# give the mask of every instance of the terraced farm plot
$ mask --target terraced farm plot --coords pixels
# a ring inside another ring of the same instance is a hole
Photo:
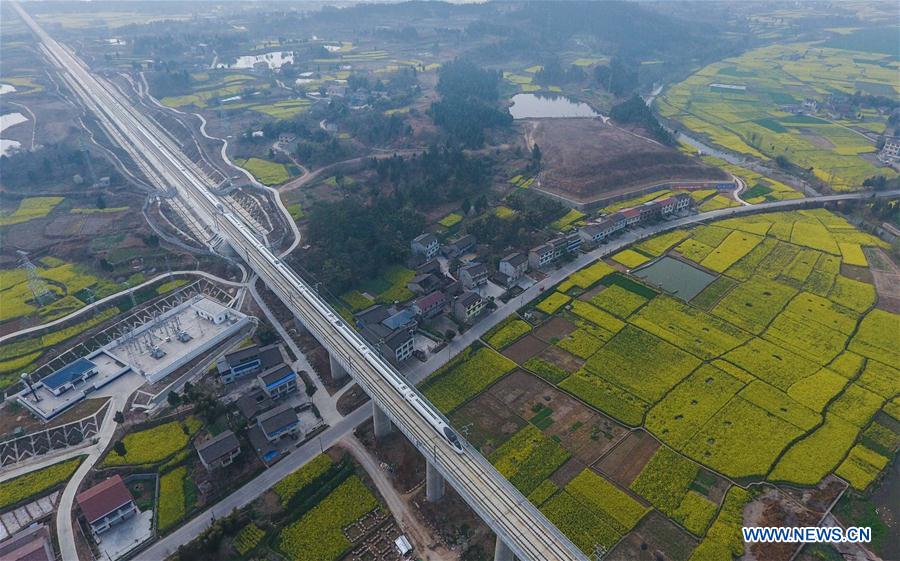
[[[831,234],[826,227],[817,220],[815,222],[799,221],[795,222],[791,235],[791,243],[819,250],[828,253],[836,255],[840,255],[840,251]]]
[[[867,361],[864,371],[856,381],[857,384],[887,399],[900,395],[900,370],[871,359]]]
[[[560,340],[557,344],[560,348],[571,353],[579,358],[586,359],[598,352],[605,342],[611,338],[613,334],[605,331],[597,330],[590,331],[586,329],[578,329]],[[595,336],[599,331],[602,335],[602,337]]]
[[[787,392],[790,397],[814,411],[822,412],[827,404],[845,388],[848,379],[824,367],[816,373],[791,385]]]
[[[834,470],[856,440],[859,430],[856,426],[834,415],[827,415],[824,423],[808,436],[793,444],[781,458],[769,475],[769,479],[803,485],[814,485]]]
[[[771,415],[781,419],[804,431],[812,430],[821,420],[821,416],[815,411],[803,405],[792,398],[786,393],[764,382],[757,380],[748,385],[738,394],[740,398],[766,411]]]
[[[861,428],[865,427],[881,407],[886,399],[854,382],[847,386],[842,394],[830,404],[828,411]]]
[[[590,300],[593,305],[609,312],[620,318],[626,318],[648,301],[648,299],[616,284],[605,289]]]
[[[732,486],[728,491],[718,515],[701,543],[695,548],[688,561],[707,561],[732,559],[743,554],[744,545],[741,533],[741,528],[743,524],[743,511],[746,504],[750,502],[752,496],[749,492],[737,486]]]
[[[424,393],[434,405],[444,412],[448,412],[454,409],[468,399],[478,394],[496,380],[515,368],[515,364],[504,356],[488,348],[482,348],[469,357],[443,372],[439,372],[426,382],[422,389]]]
[[[588,303],[575,299],[572,303],[572,312],[580,317],[605,330],[612,334],[618,333],[624,326],[624,322],[604,311]]]
[[[655,402],[699,365],[700,360],[651,334],[628,325],[597,353],[589,359],[584,367],[592,373],[627,390],[645,401]]]
[[[736,262],[753,250],[763,239],[763,237],[745,232],[737,231],[731,232],[719,245],[700,262],[701,265],[716,272],[723,272]]]
[[[195,433],[202,425],[201,421],[193,416],[183,422],[172,421],[139,431],[126,434],[123,440],[126,451],[125,456],[121,456],[114,451],[109,452],[102,462],[101,466],[136,465],[146,465],[156,463],[164,460],[187,446],[190,436]],[[186,432],[183,427],[187,428]]]
[[[673,516],[680,505],[691,484],[698,473],[699,467],[693,462],[666,447],[660,447],[630,486],[632,490],[636,492],[668,516]]]
[[[528,495],[540,485],[560,466],[569,459],[570,454],[554,440],[544,435],[536,426],[529,424],[514,435],[496,450],[489,458],[498,471],[524,494]]]
[[[757,334],[762,332],[797,292],[795,288],[761,277],[753,277],[737,286],[724,296],[712,310],[713,314],[737,326]]]
[[[743,369],[758,378],[784,391],[788,390],[792,384],[815,373],[819,370],[819,365],[766,340],[755,338],[744,345],[735,349],[724,355],[724,359]]]
[[[285,166],[279,163],[257,158],[251,158],[244,160],[235,160],[235,163],[243,167],[248,171],[262,183],[266,185],[277,185],[285,182],[290,178],[290,174]]]
[[[704,364],[671,391],[648,412],[646,420],[646,427],[664,441],[676,448],[682,448],[703,425],[744,387],[745,383],[710,364]]]
[[[592,264],[570,275],[567,279],[575,285],[583,289],[588,289],[598,282],[604,279],[609,275],[615,272],[615,269],[603,261],[597,261]]]
[[[900,315],[878,309],[874,309],[865,316],[861,322],[858,330],[852,339],[848,348],[858,354],[878,361],[884,364],[893,365],[900,364],[900,347],[897,334],[900,333]]]
[[[582,369],[562,381],[559,386],[594,407],[620,421],[631,426],[637,426],[641,424],[645,413],[649,407],[648,403],[637,396],[618,386],[586,370]]]
[[[764,159],[784,155],[801,167],[812,169],[815,175],[838,190],[857,190],[864,179],[877,174],[879,169],[861,155],[874,149],[873,143],[847,127],[862,128],[883,125],[883,117],[876,116],[834,124],[822,118],[790,115],[782,111],[782,105],[795,104],[807,96],[821,101],[838,92],[849,95],[860,89],[858,82],[861,78],[896,95],[896,82],[889,69],[875,66],[859,57],[861,53],[805,43],[772,45],[755,49],[738,56],[706,66],[656,99],[656,106],[663,116],[705,137],[707,141],[735,152]],[[752,187],[746,194],[748,198],[766,196],[775,191],[782,193],[781,186],[769,180],[765,189],[757,192]],[[718,82],[746,86],[747,90],[717,89],[711,85]],[[756,177],[745,177],[749,185],[755,185]]]
[[[851,451],[845,460],[838,468],[835,473],[848,481],[853,488],[862,491],[866,489],[888,463],[888,459],[858,443]]]
[[[696,491],[691,490],[686,493],[677,509],[673,513],[672,518],[680,522],[687,530],[696,535],[700,536],[704,535],[709,524],[716,512],[718,505]]]
[[[594,550],[594,545],[599,543],[608,549],[636,525],[648,510],[637,501],[591,470],[585,469],[566,486],[563,492],[557,494],[541,507],[542,512],[584,552],[589,553]]]
[[[635,268],[651,260],[651,258],[639,252],[630,249],[626,249],[613,255],[611,258],[615,261],[630,269]]]
[[[337,559],[352,545],[343,532],[344,528],[379,506],[377,500],[357,476],[353,475],[346,480],[318,504],[306,513],[297,521],[283,529],[278,537],[278,549],[293,561],[331,561]]]
[[[553,292],[536,305],[536,308],[544,313],[551,314],[555,313],[559,308],[568,303],[571,299],[570,297],[559,292]]]
[[[531,330],[531,326],[525,321],[518,319],[513,319],[512,321],[508,321],[493,329],[485,336],[488,344],[497,349],[502,349],[508,346]]]
[[[765,476],[780,453],[791,441],[802,434],[801,430],[737,396],[711,418],[686,446],[684,451],[692,457],[727,476],[738,478]]]
[[[655,236],[636,245],[641,252],[655,257],[663,254],[670,248],[685,239],[690,234],[685,230],[675,230],[656,236]]]
[[[842,352],[850,335],[818,325],[811,325],[803,317],[797,316],[788,312],[784,312],[776,317],[764,333],[764,338],[809,360],[825,365]]]
[[[723,354],[748,340],[752,335],[718,318],[667,296],[659,296],[643,308],[631,319],[631,323],[703,359],[711,359]]]

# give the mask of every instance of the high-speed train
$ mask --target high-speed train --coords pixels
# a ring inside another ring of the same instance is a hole
[[[314,306],[319,315],[327,320],[335,330],[339,332],[361,353],[370,359],[369,363],[376,369],[378,373],[451,447],[458,454],[465,453],[463,443],[455,431],[447,424],[430,403],[426,402],[406,381],[398,372],[385,362],[383,358],[368,345],[357,332],[344,321],[320,296],[298,277],[296,273],[286,265],[267,248],[264,243],[257,239],[241,220],[215,200],[210,199],[222,219],[228,223],[228,228],[252,245],[255,252],[247,252],[246,258],[269,271],[276,270],[281,278],[276,280],[277,285],[282,278],[287,287],[274,286],[290,299],[290,293],[286,288],[301,292],[307,301]],[[259,263],[260,258],[266,262]]]

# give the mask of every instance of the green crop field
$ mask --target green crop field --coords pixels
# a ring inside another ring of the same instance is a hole
[[[352,544],[343,533],[343,529],[379,506],[378,501],[357,476],[353,475],[346,480],[318,504],[306,513],[297,521],[283,529],[278,537],[278,547],[288,559],[295,561],[332,561],[339,558]]]
[[[889,97],[895,97],[900,93],[894,69],[878,65],[883,55],[828,48],[816,44],[798,43],[763,47],[707,66],[671,88],[656,100],[656,107],[661,114],[717,145],[735,152],[766,159],[782,156],[803,168],[811,168],[816,176],[838,190],[857,190],[864,179],[878,174],[894,176],[896,172],[876,165],[865,155],[875,151],[874,142],[862,134],[874,126],[879,130],[885,117],[875,114],[864,114],[833,122],[823,108],[817,117],[791,114],[788,106],[795,106],[807,98],[815,99],[824,106],[831,94],[854,94],[861,83],[870,84]],[[748,201],[752,203],[775,199],[773,193],[790,192],[767,180],[749,177]],[[743,90],[715,88],[712,84],[727,84],[747,88]]]
[[[0,509],[4,509],[28,498],[37,498],[66,481],[74,474],[84,457],[83,456],[57,463],[41,469],[27,473],[4,482],[0,489]]]
[[[235,160],[236,164],[246,169],[263,184],[268,185],[277,185],[285,182],[291,178],[290,174],[287,169],[283,164],[257,158],[250,158],[245,160]]]
[[[101,465],[107,466],[130,465],[144,465],[156,463],[166,459],[187,446],[190,436],[200,429],[201,423],[196,417],[190,417],[182,423],[177,421],[172,421],[147,429],[127,434],[123,439],[126,450],[125,456],[121,456],[113,450],[104,459]],[[187,427],[187,433],[182,427]]]
[[[718,274],[691,302],[657,291],[600,261],[569,276],[533,307],[543,314],[514,316],[482,337],[491,347],[501,349],[533,329],[539,337],[549,321],[569,327],[549,339],[559,349],[522,359],[521,367],[621,423],[649,431],[661,445],[624,491],[589,468],[566,484],[582,452],[559,433],[563,409],[535,400],[532,418],[520,412],[523,427],[491,453],[491,462],[582,549],[617,543],[647,512],[643,502],[703,540],[690,559],[725,559],[742,551],[740,510],[750,497],[746,491],[732,487],[720,508],[721,492],[711,492],[720,475],[739,482],[767,481],[810,487],[834,472],[858,489],[867,489],[885,467],[900,438],[888,416],[900,417],[900,374],[896,335],[900,330],[900,315],[878,308],[875,285],[840,274],[845,265],[865,269],[855,252],[841,251],[839,243],[882,247],[880,240],[857,231],[843,218],[821,209],[724,220],[641,242],[643,251],[658,256],[672,253]],[[446,412],[460,407],[517,365],[487,346],[461,356],[424,383],[424,392]],[[553,429],[544,424],[541,411],[553,414]]]

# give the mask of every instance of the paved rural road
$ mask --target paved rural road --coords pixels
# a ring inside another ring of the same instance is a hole
[[[210,526],[213,520],[227,516],[235,509],[239,509],[253,502],[256,498],[285,477],[336,443],[357,426],[367,420],[372,414],[372,406],[362,406],[312,440],[301,446],[286,457],[214,506],[195,517],[170,535],[155,543],[135,557],[135,561],[160,561],[167,558],[177,551],[178,547],[191,541]]]
[[[451,343],[449,354],[443,351],[434,357],[438,362],[421,363],[406,373],[412,382],[418,382],[524,304],[540,294],[540,287],[549,287],[559,282],[568,275],[598,259],[646,237],[699,222],[749,213],[753,211],[782,210],[815,203],[869,198],[873,196],[868,192],[811,199],[799,199],[746,207],[738,207],[689,216],[627,233],[613,243],[602,246],[565,265],[518,297],[505,304],[501,304],[496,311]],[[233,510],[245,506],[289,474],[309,461],[325,449],[336,443],[357,426],[371,417],[371,406],[362,406],[338,422],[314,440],[300,447],[283,460],[220,502],[187,523],[172,534],[156,543],[135,558],[141,561],[158,561],[167,557],[176,551],[179,546],[189,542],[210,526],[213,518],[225,516]],[[879,197],[900,196],[900,190],[875,193]]]
[[[516,310],[568,276],[598,259],[616,252],[643,239],[668,231],[706,221],[762,212],[792,209],[798,207],[820,205],[827,202],[900,196],[900,190],[856,193],[789,200],[723,209],[688,216],[625,232],[613,241],[584,254],[549,274],[547,278],[537,283],[521,294],[506,303],[498,302],[498,308],[451,342],[447,348],[434,355],[425,363],[416,363],[412,368],[403,370],[405,376],[412,382],[417,384],[510,315]]]
[[[65,486],[57,507],[56,518],[57,534],[62,560],[75,560],[79,559],[77,551],[73,520],[75,515],[74,506],[75,495],[82,482],[97,461],[101,456],[114,435],[117,424],[114,419],[115,412],[122,410],[127,402],[129,396],[124,394],[117,394],[112,396],[98,436],[98,442],[90,450],[88,455]]]

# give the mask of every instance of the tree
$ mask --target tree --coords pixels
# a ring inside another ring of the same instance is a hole
[[[445,338],[448,342],[453,340],[456,335],[456,332],[452,329],[447,329],[444,334]]]
[[[117,423],[124,423],[125,419],[122,411],[117,411],[114,415],[114,421]]]
[[[174,391],[170,391],[167,397],[167,402],[173,407],[177,407],[181,404],[182,400],[178,393]]]
[[[531,165],[532,169],[536,170],[540,169],[542,157],[542,153],[537,143],[535,143],[532,149],[531,154]]]
[[[464,215],[468,215],[472,207],[471,201],[470,201],[468,197],[465,197],[462,202],[460,209]]]
[[[126,448],[123,441],[120,440],[115,442],[113,449],[115,453],[122,457],[126,456],[127,452]]]

